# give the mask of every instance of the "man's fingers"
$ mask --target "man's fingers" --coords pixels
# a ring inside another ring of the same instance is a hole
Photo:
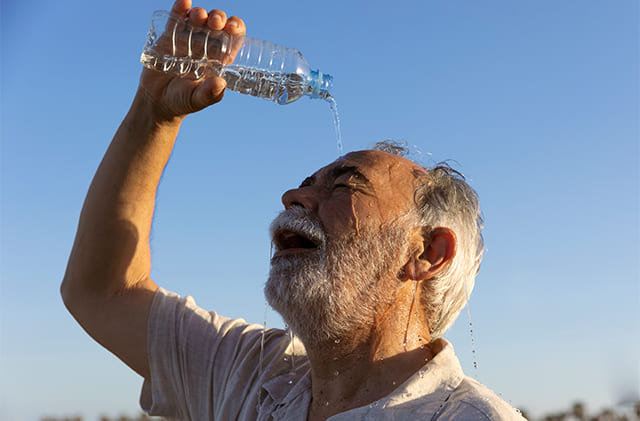
[[[201,27],[205,25],[207,21],[208,16],[206,10],[202,8],[198,7],[193,7],[188,13],[189,20],[191,21],[192,25],[196,27],[200,26]]]
[[[190,8],[192,3],[191,0],[176,0],[172,8],[172,12],[182,16],[186,16]]]
[[[237,35],[232,38],[232,42],[230,50],[228,55],[224,57],[223,62],[225,64],[229,64],[233,62],[239,50],[243,44],[243,37],[240,35],[244,35],[246,31],[246,27],[244,21],[238,17],[232,16],[228,20],[224,30],[232,35]]]
[[[225,12],[220,10],[214,9],[209,12],[208,19],[208,25],[210,29],[215,30],[222,30],[227,23],[227,17]]]
[[[244,21],[236,16],[231,16],[233,17],[228,18],[227,22],[224,28],[224,30],[233,35],[244,35],[246,32],[246,27]]]

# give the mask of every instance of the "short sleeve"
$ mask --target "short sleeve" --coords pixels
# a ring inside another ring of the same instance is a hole
[[[140,400],[141,407],[149,414],[184,420],[229,419],[248,419],[247,415],[254,412],[259,389],[258,372],[262,326],[248,324],[240,319],[230,319],[199,308],[191,297],[184,298],[160,288],[154,297],[150,313],[147,331],[148,339],[147,343],[150,372],[150,379],[144,380]]]

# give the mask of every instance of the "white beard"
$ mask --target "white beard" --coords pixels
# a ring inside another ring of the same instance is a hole
[[[359,233],[327,238],[320,223],[310,212],[299,206],[281,213],[271,224],[272,239],[276,231],[284,228],[308,234],[312,238],[321,240],[320,246],[303,254],[272,258],[270,273],[265,288],[265,295],[270,305],[279,312],[294,332],[307,347],[317,345],[330,340],[335,340],[359,330],[373,328],[377,312],[388,305],[393,297],[391,284],[381,285],[381,280],[390,280],[397,283],[397,275],[404,263],[398,257],[406,255],[407,224],[394,223],[374,231],[361,229]]]

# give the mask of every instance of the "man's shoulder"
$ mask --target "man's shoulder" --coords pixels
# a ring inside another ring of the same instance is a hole
[[[493,421],[502,420],[524,420],[519,410],[518,410],[498,396],[486,386],[472,378],[466,376],[460,384],[451,394],[437,419],[442,420],[454,419],[457,420],[489,420]]]

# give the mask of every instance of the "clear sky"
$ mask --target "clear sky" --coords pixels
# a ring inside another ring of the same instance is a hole
[[[466,309],[449,333],[465,370],[513,403],[535,415],[583,400],[593,409],[638,397],[640,372],[639,165],[638,2],[632,0],[598,1],[571,0],[507,1],[257,1],[205,0],[203,8],[220,8],[245,19],[249,35],[300,49],[312,66],[334,76],[345,151],[367,148],[385,137],[403,141],[421,150],[423,165],[450,159],[479,193],[486,221],[486,256],[470,302],[479,368],[474,370]],[[58,292],[85,194],[97,165],[134,95],[140,70],[139,57],[152,10],[170,8],[170,1],[137,0],[104,2],[1,0],[1,155],[0,420],[35,420],[44,415],[136,413],[141,379],[89,338],[65,311]],[[281,208],[280,195],[338,156],[328,103],[306,98],[284,107],[228,91],[223,103],[187,118],[160,186],[152,236],[153,280],[170,290],[194,296],[202,307],[262,324],[264,311],[262,288],[269,267],[268,225]],[[279,316],[270,311],[267,324],[281,327]]]

